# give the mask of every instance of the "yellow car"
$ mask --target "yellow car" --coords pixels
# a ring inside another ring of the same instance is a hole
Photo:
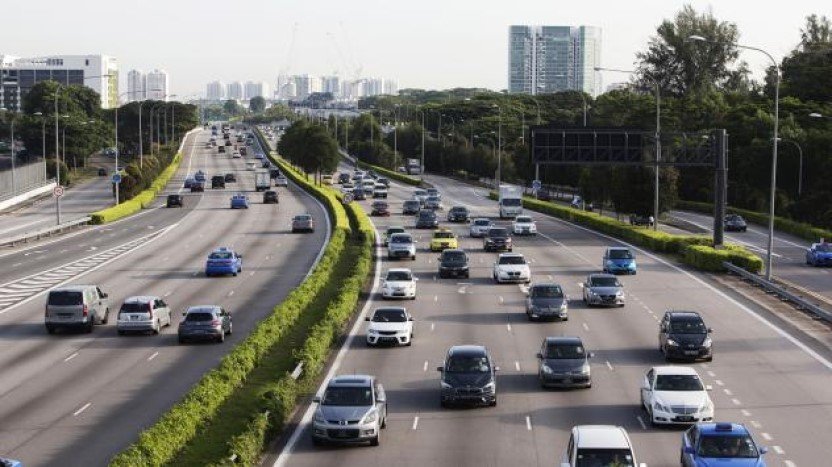
[[[328,185],[332,185],[333,183],[333,176],[328,174],[324,174],[326,175],[322,175],[322,180],[323,184]]]
[[[446,249],[458,249],[458,240],[456,235],[449,229],[440,229],[435,231],[430,243],[430,247],[431,251],[442,251]]]

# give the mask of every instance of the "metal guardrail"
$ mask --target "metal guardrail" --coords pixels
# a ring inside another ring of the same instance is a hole
[[[808,311],[822,319],[832,323],[832,312],[828,311],[817,304],[810,301],[805,297],[793,293],[778,285],[766,280],[757,274],[751,273],[729,262],[723,262],[723,266],[729,271],[749,281],[771,293],[778,295],[782,299],[791,302],[801,309]]]
[[[29,232],[5,239],[0,238],[0,246],[13,246],[20,243],[26,243],[33,240],[37,240],[42,238],[51,236],[79,226],[86,225],[91,221],[91,217],[84,217],[57,225],[49,227],[32,232]]]

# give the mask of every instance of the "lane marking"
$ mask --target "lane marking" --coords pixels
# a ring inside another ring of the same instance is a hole
[[[589,331],[589,325],[588,327],[587,323],[583,322],[582,324],[582,328],[583,327],[585,331]]]
[[[434,301],[437,302],[438,302],[438,295],[434,295]]]
[[[64,359],[64,362],[67,362],[73,359],[78,356],[78,352],[74,352],[74,353],[70,355]]]
[[[434,331],[435,327],[435,323],[431,322],[430,330],[433,331]]]
[[[785,452],[784,451],[779,445],[773,445],[771,449],[779,455],[784,455]]]
[[[771,441],[773,439],[771,435],[769,433],[765,432],[761,432],[761,436],[767,441]]]
[[[748,417],[752,416],[751,415],[750,411],[746,410],[747,409],[742,409],[741,412],[744,416]]]
[[[92,405],[90,401],[83,406],[77,410],[73,413],[73,416],[77,416],[83,412],[87,409]]]
[[[733,396],[732,390],[725,388],[723,390],[726,396]]]
[[[147,361],[151,361],[156,358],[159,354],[158,350],[157,352],[155,352],[151,355],[148,357]]]
[[[530,431],[532,430],[531,419],[530,421],[530,416],[527,415],[525,418],[527,430]]]
[[[757,421],[753,420],[749,422],[754,428],[758,429],[762,427],[762,424]]]
[[[417,415],[414,419],[412,426],[412,430],[417,430],[417,429],[419,418]]]
[[[234,290],[232,290],[228,292],[228,296],[230,297],[234,295]]]
[[[504,302],[504,300],[502,296],[499,296],[498,299],[499,304],[503,304]]]
[[[793,461],[789,460],[785,460],[784,463],[787,467],[796,467],[796,465]]]
[[[511,332],[512,331],[511,324],[509,323],[506,324],[507,330],[509,332]]]
[[[515,367],[516,371],[520,372],[521,371],[520,366],[520,365],[519,361],[515,361]]]
[[[708,369],[707,373],[709,376],[713,378],[717,376],[716,375],[713,371],[709,370]]]
[[[724,386],[724,382],[718,379],[713,382],[719,386]]]
[[[636,418],[643,429],[646,430],[647,428],[645,423],[641,416],[636,416]]]
[[[610,362],[609,361],[605,361],[606,365],[610,371],[614,371],[614,369]]]
[[[429,362],[426,360],[424,363],[423,368],[423,372],[426,372],[428,368]]]
[[[732,398],[732,402],[733,404],[738,406],[742,404],[741,403],[738,399],[734,398],[733,400]]]

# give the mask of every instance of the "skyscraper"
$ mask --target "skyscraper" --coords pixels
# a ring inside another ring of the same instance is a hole
[[[163,70],[156,69],[146,74],[146,98],[150,100],[162,100],[167,101],[169,93],[169,85],[168,74]]]
[[[226,95],[227,99],[243,100],[244,96],[244,91],[243,84],[238,81],[228,83]]]
[[[587,26],[536,26],[514,25],[509,27],[509,63],[508,86],[509,92],[530,94],[549,93],[570,90],[580,90],[594,96],[601,92],[599,76],[594,67],[600,66],[601,56],[601,28]]]
[[[267,82],[257,81],[258,82],[250,81],[246,81],[244,88],[244,97],[247,101],[255,97],[262,97],[266,98],[270,97],[269,94],[269,88]]]
[[[341,81],[338,76],[332,75],[334,76],[325,76],[321,78],[321,86],[322,92],[326,92],[330,93],[334,96],[339,96],[341,93]]]
[[[221,81],[214,81],[207,84],[206,89],[206,99],[216,101],[223,100],[225,97],[225,90],[226,92],[225,84]]]
[[[128,93],[126,97],[127,102],[142,101],[146,99],[146,76],[142,71],[133,69],[128,72],[127,79]]]

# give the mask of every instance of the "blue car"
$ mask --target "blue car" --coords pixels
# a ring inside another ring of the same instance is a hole
[[[199,182],[204,182],[206,181],[206,177],[205,173],[200,170],[201,171],[196,172],[194,179]]]
[[[232,196],[230,204],[231,209],[248,209],[249,205],[248,196],[241,194],[236,194]]]
[[[205,274],[209,277],[215,275],[223,275],[230,274],[235,276],[242,271],[242,256],[231,249],[226,247],[222,247],[212,251],[207,260]]]
[[[603,272],[614,274],[628,274],[635,275],[637,272],[637,265],[634,255],[629,248],[623,247],[611,247],[606,250],[604,255],[602,267]]]
[[[196,182],[195,178],[193,176],[189,175],[185,178],[184,183],[184,188],[186,189],[190,189]]]
[[[681,462],[683,467],[707,467],[723,465],[729,465],[733,467],[764,467],[766,464],[762,456],[767,452],[767,448],[756,445],[748,429],[743,424],[729,423],[700,423],[691,427],[682,435]]]
[[[823,242],[812,244],[810,248],[807,249],[806,256],[806,264],[813,266],[832,266],[832,243],[824,241]]]

